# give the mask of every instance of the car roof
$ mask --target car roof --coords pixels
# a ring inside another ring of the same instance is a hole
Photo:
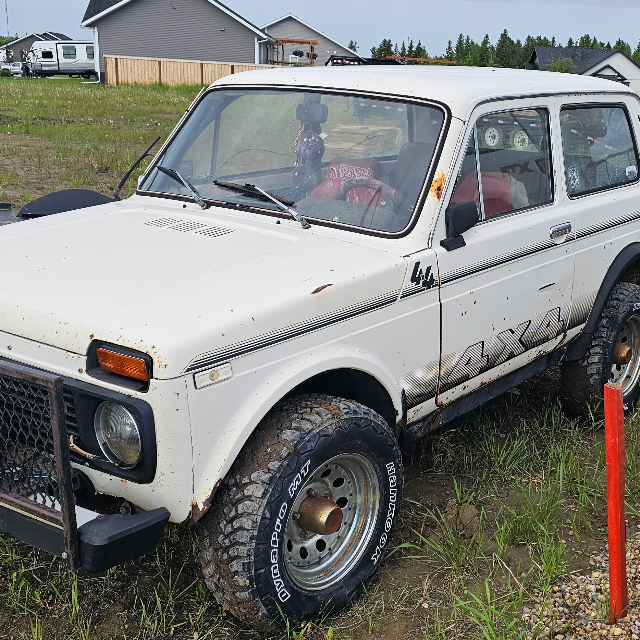
[[[489,99],[547,94],[608,93],[633,93],[628,87],[612,81],[579,75],[543,71],[470,67],[410,66],[363,66],[319,67],[268,69],[244,72],[222,78],[213,85],[294,85],[297,89],[304,86],[348,90],[360,90],[436,100],[449,106],[453,115],[465,119],[475,105]]]

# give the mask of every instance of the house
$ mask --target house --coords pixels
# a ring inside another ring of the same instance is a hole
[[[17,39],[2,46],[3,51],[8,48],[12,51],[14,60],[19,61],[19,53],[21,50],[28,51],[32,48],[33,44],[38,41],[58,41],[63,40],[68,41],[72,39],[63,34],[54,32],[45,32],[39,34],[33,33]]]
[[[269,56],[268,45],[275,44],[270,36],[217,0],[90,0],[81,27],[93,30],[97,63],[102,79],[104,72],[104,55],[213,61],[258,64],[267,62]]]
[[[318,44],[313,47],[318,57],[316,64],[324,65],[331,55],[350,56],[361,57],[332,38],[292,14],[288,14],[280,18],[266,24],[260,28],[272,38],[300,39],[315,40]],[[286,43],[284,47],[284,57],[281,50],[279,56],[280,60],[294,62],[299,59],[292,54],[295,49],[302,50],[306,48],[293,43]]]
[[[640,66],[620,50],[588,49],[580,47],[535,47],[529,61],[524,65],[525,69],[540,70],[548,70],[558,61],[568,59],[572,61],[574,69],[573,73],[607,79],[625,84],[635,91],[640,92]]]

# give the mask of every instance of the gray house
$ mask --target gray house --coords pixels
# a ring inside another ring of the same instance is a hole
[[[640,66],[620,50],[588,49],[580,47],[535,47],[529,60],[525,65],[525,69],[538,70],[548,70],[559,60],[570,60],[573,64],[573,73],[602,78],[622,83],[628,86],[636,92],[640,91]]]
[[[215,61],[254,64],[265,63],[269,56],[267,46],[273,44],[273,40],[263,31],[216,0],[90,0],[81,26],[94,31],[94,41],[101,77],[104,73],[104,55]]]
[[[318,56],[316,64],[323,65],[331,55],[359,56],[348,48],[294,15],[289,14],[262,26],[262,30],[273,38],[303,39],[314,40],[319,43],[315,46],[315,52]],[[304,50],[304,46],[288,43],[284,47],[284,59],[281,50],[279,59],[295,63],[298,58],[292,55],[294,50]]]

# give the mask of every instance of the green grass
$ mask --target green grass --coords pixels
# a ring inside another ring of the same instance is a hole
[[[0,200],[10,199],[17,210],[30,199],[61,188],[89,188],[111,195],[121,177],[147,146],[159,135],[164,141],[197,93],[200,87],[182,87],[146,86],[114,87],[64,80],[0,78]],[[131,179],[123,195],[132,193],[139,170]]]

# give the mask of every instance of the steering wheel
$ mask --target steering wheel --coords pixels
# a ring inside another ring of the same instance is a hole
[[[371,189],[385,197],[391,200],[391,206],[388,207],[392,209],[400,203],[403,198],[402,194],[388,184],[378,180],[367,178],[354,178],[344,181],[340,186],[336,195],[336,200],[346,200],[347,194],[350,190],[358,188],[364,188]],[[383,199],[380,204],[386,205]]]

